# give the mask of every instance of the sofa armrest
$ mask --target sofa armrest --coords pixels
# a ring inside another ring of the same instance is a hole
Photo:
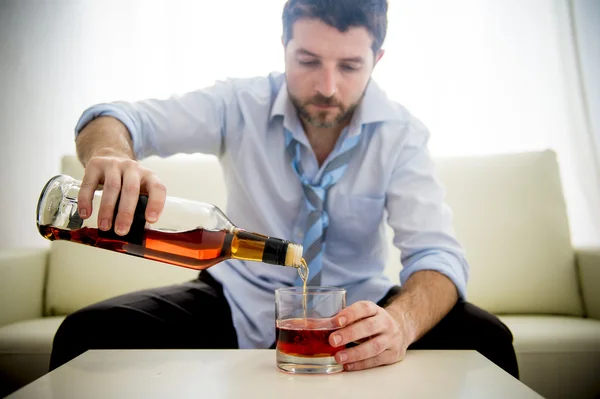
[[[20,321],[43,316],[43,301],[48,253],[48,249],[0,249],[0,326]]]
[[[579,273],[580,283],[586,315],[591,318],[600,320],[600,248],[580,248],[576,250],[577,265]]]

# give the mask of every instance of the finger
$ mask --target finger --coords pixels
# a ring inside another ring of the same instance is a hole
[[[368,301],[359,301],[343,309],[338,313],[336,318],[339,326],[343,327],[348,324],[354,323],[358,320],[373,316],[378,312],[380,308],[374,302]]]
[[[101,201],[98,217],[98,225],[101,230],[106,231],[111,228],[115,210],[116,203],[120,193],[122,180],[120,169],[116,165],[106,168],[104,174],[105,174]]]
[[[358,321],[342,329],[338,330],[330,335],[329,340],[331,345],[336,346],[346,345],[346,344],[366,338],[377,335],[385,331],[387,327],[386,319],[380,315],[376,315]]]
[[[117,216],[115,220],[115,231],[117,234],[122,236],[127,234],[133,221],[135,210],[139,199],[140,187],[140,177],[139,173],[135,167],[129,167],[124,171]]]
[[[144,184],[148,193],[148,203],[146,209],[145,217],[148,222],[153,223],[157,221],[163,210],[166,199],[167,193],[166,187],[164,185],[155,175],[151,174],[145,179]]]
[[[103,176],[101,169],[97,168],[93,165],[88,165],[85,170],[84,177],[83,177],[78,195],[78,210],[79,216],[83,219],[87,219],[92,213],[93,209],[93,205],[92,203],[95,192]]]
[[[378,356],[391,346],[391,338],[387,335],[382,334],[372,338],[369,340],[357,346],[337,352],[334,357],[338,363],[353,363]]]
[[[372,368],[397,362],[397,361],[401,359],[395,359],[391,351],[385,351],[377,356],[352,363],[348,363],[344,364],[344,369],[348,371],[357,371]]]

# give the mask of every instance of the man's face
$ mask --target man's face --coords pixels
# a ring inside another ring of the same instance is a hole
[[[365,27],[354,27],[343,33],[317,19],[301,19],[294,23],[292,37],[285,49],[285,58],[286,74],[289,96],[296,108],[301,119],[312,126],[320,128],[332,128],[345,121],[350,117],[363,95],[375,64],[381,56],[381,52],[375,57],[372,50],[372,38]]]

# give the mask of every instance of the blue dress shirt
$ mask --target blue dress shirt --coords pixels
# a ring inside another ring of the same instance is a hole
[[[104,115],[114,116],[126,125],[132,137],[135,155],[139,159],[152,155],[164,157],[178,153],[205,153],[218,155],[222,165],[228,194],[226,214],[239,227],[267,235],[302,243],[306,212],[301,184],[286,155],[284,127],[302,144],[301,163],[306,175],[318,181],[328,161],[338,155],[343,135],[361,135],[359,146],[340,181],[328,192],[327,206],[330,219],[323,262],[322,285],[346,287],[348,305],[360,300],[379,301],[394,284],[383,275],[386,257],[385,219],[394,231],[394,244],[401,250],[401,284],[419,270],[435,270],[447,276],[455,285],[461,299],[465,299],[469,267],[453,232],[451,211],[444,202],[444,190],[434,175],[434,165],[427,149],[429,131],[401,105],[390,100],[374,81],[370,82],[362,101],[333,151],[323,165],[319,166],[288,95],[284,74],[273,73],[263,77],[225,80],[211,87],[161,100],[154,99],[135,102],[118,102],[95,105],[84,112],[76,127],[76,134],[93,118]],[[222,285],[231,310],[240,348],[269,348],[275,340],[274,289],[292,285],[297,274],[295,269],[238,260],[228,260],[211,267],[210,272]],[[200,171],[190,171],[189,183],[193,185],[193,174]]]

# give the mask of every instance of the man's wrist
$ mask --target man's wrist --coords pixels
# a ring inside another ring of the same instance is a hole
[[[131,138],[127,129],[119,120],[109,116],[101,116],[90,121],[77,136],[76,141],[76,145],[78,156],[85,167],[91,158],[98,157],[114,157],[124,159],[135,159]]]
[[[406,305],[399,297],[397,299],[384,308],[401,329],[403,332],[403,337],[405,338],[409,345],[413,343],[418,335],[417,327],[417,323],[415,319],[411,317],[412,313],[409,309],[406,309]]]
[[[106,157],[131,160],[135,159],[131,155],[115,149],[107,147],[101,148],[96,148],[84,154],[80,154],[80,159],[85,168],[88,163],[92,158],[101,157]]]
[[[455,304],[458,296],[456,287],[448,277],[436,271],[425,270],[414,273],[402,286],[401,293],[390,301],[386,309],[403,330],[407,340],[412,343],[418,340],[446,316]]]
[[[117,149],[108,147],[102,148],[97,148],[92,151],[90,158],[97,157],[108,157],[128,159],[133,159],[131,155]]]

